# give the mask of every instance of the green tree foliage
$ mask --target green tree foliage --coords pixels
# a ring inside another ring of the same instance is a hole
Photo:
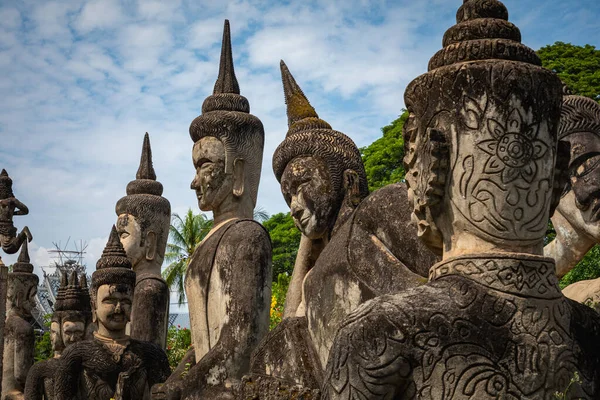
[[[600,246],[596,245],[586,255],[574,268],[561,279],[560,283],[561,289],[573,283],[584,280],[594,279],[600,277]]]
[[[285,301],[288,288],[291,280],[291,276],[286,274],[279,274],[276,280],[272,284],[272,299],[270,309],[270,328],[271,330],[277,326],[281,322],[284,310]]]
[[[383,136],[367,146],[360,149],[366,173],[370,191],[373,191],[389,184],[396,183],[404,179],[405,172],[403,167],[404,149],[404,145],[402,133],[404,124],[408,118],[408,111],[403,110],[402,114],[390,124],[381,128]]]
[[[185,300],[185,294],[184,281],[186,269],[192,255],[196,247],[208,233],[212,227],[213,223],[212,219],[208,219],[204,214],[194,214],[191,207],[183,219],[176,213],[172,214],[172,220],[169,231],[170,237],[170,241],[167,245],[165,257],[165,261],[170,263],[162,274],[168,285],[171,290],[177,290],[178,294],[178,299],[180,306]]]
[[[44,316],[44,325],[47,329],[44,331],[36,331],[35,337],[35,341],[34,356],[35,362],[43,361],[49,359],[53,356],[52,345],[50,338],[50,333],[49,329],[50,327],[52,314],[48,314]]]
[[[172,370],[174,370],[179,364],[191,346],[191,331],[186,328],[182,328],[178,325],[177,327],[173,326],[169,327],[167,338],[167,356]]]
[[[589,97],[594,99],[600,102],[600,50],[597,50],[593,45],[577,46],[569,43],[557,42],[552,45],[546,46],[537,51],[537,55],[541,58],[543,66],[557,73],[564,83],[576,94]]]
[[[289,213],[279,213],[274,215],[262,223],[270,235],[272,243],[273,267],[273,281],[276,282],[280,274],[286,274],[291,277],[300,242],[301,234],[295,225],[291,216]]]

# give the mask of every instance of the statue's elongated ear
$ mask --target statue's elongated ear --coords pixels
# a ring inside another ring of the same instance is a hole
[[[359,177],[356,171],[348,169],[343,172],[343,182],[345,195],[344,199],[345,199],[347,205],[354,208],[359,204],[361,200],[360,196],[359,181]]]
[[[157,236],[155,232],[153,231],[148,231],[145,240],[145,247],[146,255],[145,253],[146,260],[150,261],[154,260],[155,256],[156,256],[157,240]]]
[[[238,197],[242,196],[244,192],[245,170],[245,160],[241,158],[237,158],[234,160],[233,167],[234,182],[233,185],[233,192],[234,196]]]

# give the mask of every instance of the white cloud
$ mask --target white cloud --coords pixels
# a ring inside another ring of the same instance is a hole
[[[117,26],[124,21],[124,16],[121,6],[117,0],[95,0],[86,3],[83,7],[75,22],[75,27],[82,33],[87,33],[96,29],[105,29]]]

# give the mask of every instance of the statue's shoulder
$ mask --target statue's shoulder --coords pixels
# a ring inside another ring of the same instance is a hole
[[[271,247],[270,235],[264,226],[255,220],[249,219],[240,219],[235,221],[229,226],[222,239],[222,241],[226,241],[235,243],[244,242],[250,242],[264,245],[268,244],[269,248]]]
[[[5,331],[9,334],[17,335],[21,339],[29,338],[34,336],[34,331],[33,327],[30,322],[18,316],[14,316],[14,315],[6,319],[5,327]]]
[[[95,340],[85,340],[74,343],[66,348],[61,355],[60,360],[61,365],[66,362],[73,364],[77,364],[85,362],[85,360],[99,360],[103,358],[103,354],[108,352],[103,345]]]

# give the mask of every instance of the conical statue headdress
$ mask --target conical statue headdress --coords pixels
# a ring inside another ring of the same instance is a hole
[[[285,100],[287,107],[288,124],[289,128],[285,139],[276,149],[273,156],[273,168],[276,178],[280,181],[287,164],[296,157],[305,156],[319,157],[324,160],[329,171],[333,186],[337,191],[341,193],[343,174],[345,170],[350,169],[356,172],[359,178],[359,188],[361,197],[365,197],[369,194],[365,171],[360,152],[354,142],[343,133],[333,130],[329,124],[320,118],[308,100],[285,64],[283,59],[280,64]]]
[[[21,246],[21,250],[16,263],[12,265],[12,271],[9,275],[9,280],[10,277],[17,278],[22,281],[28,281],[35,282],[36,285],[39,281],[39,279],[37,275],[33,273],[34,268],[30,261],[30,258],[28,250],[28,242],[25,240]]]
[[[163,186],[160,182],[156,181],[156,174],[153,167],[152,158],[152,153],[148,132],[144,136],[139,168],[136,175],[136,179],[128,183],[126,191],[127,195],[123,197],[117,202],[115,210],[117,215],[126,214],[130,214],[138,218],[143,232],[145,232],[147,227],[157,222],[161,229],[168,230],[168,222],[164,223],[163,221],[168,218],[170,220],[171,211],[170,202],[165,198],[161,196],[163,192]],[[156,232],[160,237],[162,232]],[[163,231],[162,235],[168,234]]]
[[[264,129],[260,120],[251,114],[248,100],[240,94],[239,86],[235,75],[232,52],[229,21],[225,20],[221,53],[218,78],[215,84],[213,94],[207,97],[202,106],[202,114],[193,120],[189,129],[190,136],[195,143],[206,137],[214,137],[222,142],[226,151],[226,162],[225,169],[226,173],[232,173],[233,160],[238,157],[245,159],[245,173],[248,191],[256,203],[261,168],[264,143]]]
[[[92,275],[92,290],[95,294],[99,287],[105,284],[126,284],[135,287],[136,275],[132,268],[131,262],[127,257],[126,253],[121,243],[115,226],[113,225],[107,244],[101,256],[96,265],[96,270]]]

